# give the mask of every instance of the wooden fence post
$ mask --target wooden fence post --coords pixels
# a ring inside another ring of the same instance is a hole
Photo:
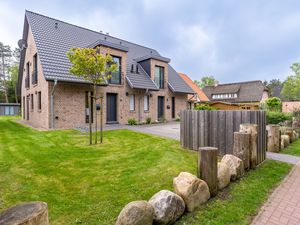
[[[270,124],[266,126],[266,128],[268,132],[267,150],[267,151],[272,152],[279,152],[280,148],[280,129],[279,131],[280,126],[278,125]]]
[[[250,142],[251,134],[243,132],[234,132],[234,138],[233,151],[233,155],[243,160],[245,169],[249,169],[250,167]]]
[[[255,124],[240,124],[240,132],[250,133],[251,134],[250,143],[250,166],[251,168],[255,168],[257,165],[257,125]]]
[[[47,203],[43,202],[27,202],[29,203],[25,203],[18,205],[17,205],[6,210],[0,214],[0,224],[4,224],[23,225],[49,225],[48,214]]]
[[[217,193],[218,189],[217,168],[217,163],[218,149],[214,147],[200,147],[199,150],[198,167],[198,171],[199,169],[201,170],[197,172],[200,176],[200,179],[204,180],[207,184],[209,188],[211,196],[215,196]]]

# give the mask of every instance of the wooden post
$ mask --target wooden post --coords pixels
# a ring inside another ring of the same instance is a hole
[[[218,149],[214,147],[201,147],[199,148],[198,167],[198,173],[200,176],[200,178],[206,182],[209,188],[211,196],[215,196],[217,193],[218,189],[217,168],[217,163]]]
[[[29,203],[24,203],[10,208],[4,211],[0,214],[0,224],[15,225],[49,225],[47,203],[43,202],[27,202]]]
[[[92,124],[91,118],[92,120],[92,115],[91,100],[91,92],[88,92],[88,97],[89,113],[89,124],[90,140],[90,146],[92,143],[92,126],[91,122]]]
[[[255,124],[240,124],[240,132],[243,132],[251,134],[250,143],[250,166],[252,169],[256,167],[257,165],[257,125]]]
[[[280,126],[278,125],[270,124],[266,126],[266,128],[268,132],[268,138],[267,147],[267,151],[272,152],[279,152],[280,148],[280,128],[279,130]]]
[[[250,144],[251,134],[243,132],[234,132],[233,154],[234,155],[243,160],[245,169],[249,169],[250,167]]]

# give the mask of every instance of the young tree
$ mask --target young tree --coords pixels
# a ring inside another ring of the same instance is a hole
[[[13,65],[9,67],[10,80],[9,83],[10,83],[9,85],[13,90],[13,94],[14,92],[13,96],[10,97],[16,100],[14,101],[17,103],[18,103],[17,88],[18,75],[19,69],[19,65],[18,63],[14,63]]]
[[[96,100],[98,99],[97,90],[97,86],[106,83],[109,78],[111,73],[117,71],[117,65],[113,61],[108,49],[101,51],[103,50],[99,47],[94,48],[72,48],[66,53],[72,65],[69,72],[90,82],[93,88],[93,94],[92,98],[94,103],[94,107],[96,107]],[[95,120],[95,143],[97,143],[97,120]],[[92,144],[92,138],[91,125],[90,128],[90,144]],[[91,121],[91,114],[90,112],[89,120]],[[102,111],[102,105],[101,108]]]
[[[196,80],[193,82],[201,88],[204,88],[206,86],[210,86],[215,85],[219,83],[214,77],[215,76],[205,76],[201,78],[201,81],[197,80]]]
[[[8,85],[7,81],[9,78],[8,72],[9,66],[11,62],[12,58],[12,52],[10,46],[6,45],[4,45],[1,41],[0,44],[0,91],[4,93],[6,103],[10,102],[9,101],[8,94]]]
[[[294,73],[287,77],[283,84],[283,88],[281,93],[286,99],[291,100],[299,100],[300,98],[300,63],[295,63],[290,67],[293,72]]]

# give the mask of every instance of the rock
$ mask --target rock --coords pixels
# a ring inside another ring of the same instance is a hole
[[[289,135],[290,141],[290,143],[294,141],[293,130],[293,128],[288,127],[286,128],[285,129],[285,134],[288,135]]]
[[[227,167],[227,164],[221,162],[219,163],[218,164],[218,188],[221,189],[225,188],[230,182],[231,175],[230,173],[230,169],[228,165]]]
[[[287,147],[288,146],[290,142],[290,138],[289,135],[281,135],[281,143],[283,144],[283,148]]]
[[[278,125],[270,124],[266,126],[266,130],[268,131],[267,148],[267,151],[272,152],[279,152],[281,146],[280,145],[280,126]]]
[[[38,202],[29,202],[20,204],[12,207],[0,213],[0,224],[5,225],[49,225],[48,212],[48,208],[47,204],[48,203],[36,201]]]
[[[157,193],[150,198],[149,203],[154,209],[154,215],[155,213],[154,220],[155,224],[171,224],[181,217],[185,210],[185,204],[183,199],[178,195],[170,191],[166,190],[162,190]]]
[[[208,186],[205,181],[204,181],[189,173],[185,172],[181,172],[178,176],[173,179],[173,184],[175,193],[182,197],[186,205],[187,209],[187,211],[191,212],[202,204],[206,202],[210,197],[209,187]]]
[[[116,225],[151,225],[153,224],[154,214],[154,210],[152,206],[146,201],[133,201],[126,205],[122,210],[119,215],[117,219]]]
[[[225,154],[227,155],[224,155],[221,161],[221,163],[225,163],[229,168],[230,170],[231,180],[235,180],[238,179],[244,175],[244,167],[243,160],[235,156],[230,154]]]

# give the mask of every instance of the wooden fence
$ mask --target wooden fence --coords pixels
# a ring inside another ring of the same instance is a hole
[[[218,110],[214,111],[192,110],[185,110],[181,112],[180,139],[182,147],[190,149],[196,150],[200,147],[210,146],[211,147],[218,147],[220,155],[232,154],[233,150],[233,136],[234,132],[239,131],[240,124],[248,123],[257,124],[258,134],[257,147],[258,151],[257,158],[257,162],[260,163],[264,161],[266,156],[266,145],[267,141],[266,128],[266,116],[264,111],[224,111]]]

